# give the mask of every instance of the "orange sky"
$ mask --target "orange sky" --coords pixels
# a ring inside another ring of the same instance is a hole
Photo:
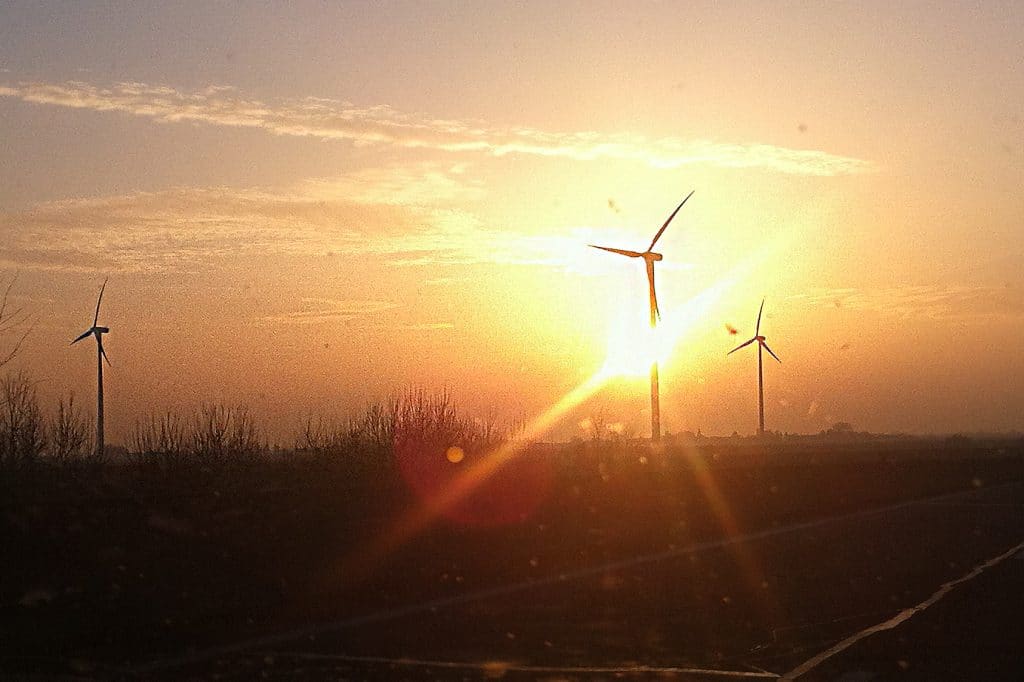
[[[302,414],[346,412],[409,385],[448,387],[469,409],[526,417],[543,410],[605,365],[610,341],[646,307],[643,266],[586,248],[588,242],[641,249],[686,192],[697,191],[659,243],[658,296],[673,345],[662,367],[663,428],[750,433],[756,427],[755,354],[724,354],[751,333],[760,298],[767,297],[763,330],[784,364],[766,368],[767,428],[812,433],[842,419],[874,431],[943,432],[1022,429],[1024,355],[1013,350],[1024,329],[1023,221],[1024,73],[1018,67],[1024,14],[1018,3],[927,8],[718,5],[419,5],[165,9],[157,3],[78,11],[36,3],[13,3],[0,11],[0,271],[18,275],[15,301],[31,312],[36,325],[16,365],[38,376],[45,401],[69,390],[91,399],[95,382],[92,351],[66,343],[87,327],[99,285],[110,276],[101,322],[109,324],[108,433],[120,441],[138,415],[210,400],[246,401],[264,417],[273,438],[287,443]],[[647,432],[646,378],[616,379],[565,418],[552,437],[570,437],[591,413],[641,435]],[[716,298],[697,313],[686,302],[711,288]]]

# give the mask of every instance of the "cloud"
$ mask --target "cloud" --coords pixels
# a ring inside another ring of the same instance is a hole
[[[319,298],[303,298],[299,309],[292,311],[262,317],[257,320],[264,323],[279,324],[315,324],[336,321],[345,321],[360,317],[368,317],[397,307],[396,303],[388,301],[374,300],[339,300]]]
[[[441,205],[477,197],[479,190],[463,181],[456,182],[441,168],[423,163],[415,166],[365,170],[330,179],[309,180],[278,188],[184,188],[124,195],[45,202],[18,213],[0,214],[0,244],[4,260],[19,267],[60,270],[118,270],[126,272],[152,272],[195,269],[216,260],[239,254],[316,255],[372,252],[388,242],[392,235],[417,234]]]
[[[1024,299],[1019,290],[1011,286],[920,285],[915,286],[868,289],[845,288],[817,289],[805,294],[793,295],[791,299],[804,302],[809,305],[863,311],[872,311],[905,316],[918,316],[936,319],[1000,316],[1024,316]]]
[[[403,329],[415,331],[431,331],[452,329],[456,326],[451,322],[435,322],[431,323],[419,323],[409,324],[402,326]]]
[[[1,241],[6,257],[24,267],[71,270],[90,269],[132,271],[188,270],[201,263],[233,253],[304,253],[325,248],[351,237],[352,232],[343,225],[329,234],[323,232],[314,216],[318,211],[330,214],[314,202],[303,202],[287,196],[274,196],[251,190],[208,189],[178,189],[159,192],[42,203],[26,211],[0,216]]]
[[[298,182],[285,194],[296,200],[320,202],[334,202],[338,201],[391,206],[433,206],[478,201],[485,194],[478,181],[465,177],[463,165],[457,165],[447,168],[437,164],[415,164],[411,165],[364,169],[343,176],[323,179],[309,179]]]
[[[301,181],[281,188],[181,188],[116,196],[44,202],[22,211],[0,215],[0,264],[38,270],[148,272],[195,272],[231,257],[246,256],[318,257],[333,256],[370,258],[393,267],[493,264],[585,268],[591,257],[583,245],[593,240],[593,230],[566,227],[531,235],[501,226],[489,225],[468,210],[482,192],[471,180],[433,163],[358,171],[334,178]],[[435,273],[434,285],[449,282],[442,273]]]
[[[795,149],[766,144],[728,143],[711,140],[687,140],[671,137],[653,139],[632,133],[554,132],[527,127],[493,128],[480,121],[449,120],[402,112],[387,105],[358,106],[349,102],[313,97],[269,103],[243,97],[234,87],[214,85],[193,92],[157,85],[126,81],[106,88],[77,80],[58,83],[28,82],[0,86],[0,95],[30,103],[104,112],[116,112],[148,118],[163,123],[191,122],[220,126],[258,129],[277,135],[347,141],[360,146],[388,146],[501,156],[514,154],[588,161],[606,159],[638,161],[659,168],[674,168],[698,163],[728,168],[753,168],[791,174],[831,176],[871,171],[874,165],[864,160],[811,149]]]
[[[461,284],[472,281],[472,278],[466,277],[440,277],[430,278],[422,280],[422,284],[426,286],[444,286]]]

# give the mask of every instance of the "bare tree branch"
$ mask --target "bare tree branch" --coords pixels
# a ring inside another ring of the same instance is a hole
[[[0,368],[14,359],[20,351],[27,337],[34,330],[34,323],[29,323],[30,319],[28,314],[20,307],[9,311],[9,306],[12,290],[18,278],[17,272],[7,283],[0,301],[0,334],[5,334],[24,327],[24,331],[17,335],[17,339],[7,352],[0,352]]]

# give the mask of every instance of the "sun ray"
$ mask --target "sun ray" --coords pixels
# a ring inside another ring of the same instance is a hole
[[[601,373],[597,373],[572,389],[551,407],[528,423],[520,436],[499,446],[469,466],[434,495],[420,499],[416,505],[401,516],[378,536],[377,540],[353,554],[342,562],[339,573],[348,582],[358,582],[380,561],[428,527],[520,453],[535,439],[545,433],[561,418],[601,389],[609,378]]]
[[[603,388],[610,380],[623,375],[622,366],[611,356],[630,349],[610,346],[608,359],[600,370],[568,392],[553,405],[528,423],[519,437],[496,448],[470,465],[434,494],[419,499],[416,505],[398,518],[378,535],[376,540],[358,550],[342,561],[338,573],[345,581],[351,583],[360,581],[382,560],[428,527],[470,494],[522,451],[535,439],[547,432],[558,420]],[[765,254],[761,253],[744,261],[715,284],[673,309],[667,317],[670,321],[658,328],[661,332],[648,349],[659,359],[667,359],[689,332],[693,331],[715,303],[729,290],[742,280]],[[727,526],[729,517],[717,505],[713,504]],[[644,373],[649,367],[649,358],[640,354]],[[639,355],[634,343],[630,352]]]

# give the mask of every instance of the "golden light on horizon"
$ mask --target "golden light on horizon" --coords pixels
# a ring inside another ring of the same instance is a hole
[[[730,21],[717,26],[724,45],[705,75],[677,82],[684,66],[705,57],[696,44],[646,55],[669,7],[621,10],[631,21],[596,22],[578,36],[581,60],[539,59],[505,72],[506,54],[519,54],[521,35],[546,40],[537,23],[518,14],[498,36],[503,51],[468,43],[454,75],[425,51],[394,50],[387,42],[329,41],[319,47],[340,63],[366,63],[346,73],[314,68],[288,46],[257,84],[237,62],[196,73],[185,59],[157,77],[130,56],[98,57],[112,46],[92,41],[73,66],[47,50],[48,68],[32,71],[34,40],[12,49],[0,66],[0,98],[11,133],[0,227],[5,272],[22,272],[15,293],[43,323],[18,360],[19,367],[44,379],[40,394],[49,401],[89,385],[89,367],[66,356],[58,341],[79,324],[83,291],[110,277],[111,360],[108,437],[126,443],[138,410],[155,413],[216,399],[248,402],[264,413],[273,441],[290,443],[294,422],[313,410],[351,411],[405,385],[454,386],[469,411],[488,410],[497,395],[511,409],[537,413],[591,373],[643,379],[657,359],[669,384],[680,371],[729,380],[710,332],[730,322],[745,330],[765,295],[781,329],[801,332],[794,359],[832,360],[837,331],[854,338],[842,367],[862,363],[844,391],[822,391],[814,371],[787,371],[778,378],[804,406],[783,416],[787,430],[817,432],[830,413],[877,429],[952,430],[1015,425],[1020,406],[1016,359],[983,353],[987,344],[1018,333],[1020,272],[1014,239],[1022,212],[1014,195],[1016,72],[1006,59],[1014,24],[967,10],[948,25],[1005,39],[973,41],[1000,49],[962,51],[955,105],[930,115],[957,53],[941,38],[934,70],[923,62],[889,88],[900,39],[880,41],[877,25],[843,26],[853,55],[869,55],[853,86],[835,78],[835,46],[818,31],[803,36],[797,21],[761,37]],[[693,329],[678,329],[674,305],[710,285],[745,255],[777,243],[789,231],[787,249],[732,289]],[[646,331],[643,267],[587,245],[643,250],[671,209],[691,190],[697,191],[658,242],[658,292],[664,317],[653,339]],[[941,357],[913,353],[909,329],[927,336],[952,318],[966,326],[966,341]],[[903,371],[929,385],[913,412],[883,387],[902,380]],[[369,81],[363,75],[395,59],[421,71],[424,87],[410,89],[387,68]],[[706,401],[696,408],[706,428],[730,433],[735,417]],[[471,36],[472,12],[442,22],[452,42]],[[829,412],[810,415],[806,407],[822,392],[838,397]],[[952,378],[944,367],[966,352],[985,359],[978,368],[958,364]],[[39,13],[41,38],[71,15]],[[764,72],[749,69],[749,49],[765,49]],[[961,407],[984,385],[985,409]],[[869,107],[860,96],[870,84],[881,88]],[[211,51],[240,37],[216,35]],[[616,75],[612,98],[602,68]],[[323,39],[311,24],[307,47]],[[244,23],[271,31],[274,21]],[[447,49],[432,52],[449,67]],[[168,323],[187,333],[166,336]],[[958,399],[941,398],[952,383]],[[342,33],[362,29],[342,21]]]

